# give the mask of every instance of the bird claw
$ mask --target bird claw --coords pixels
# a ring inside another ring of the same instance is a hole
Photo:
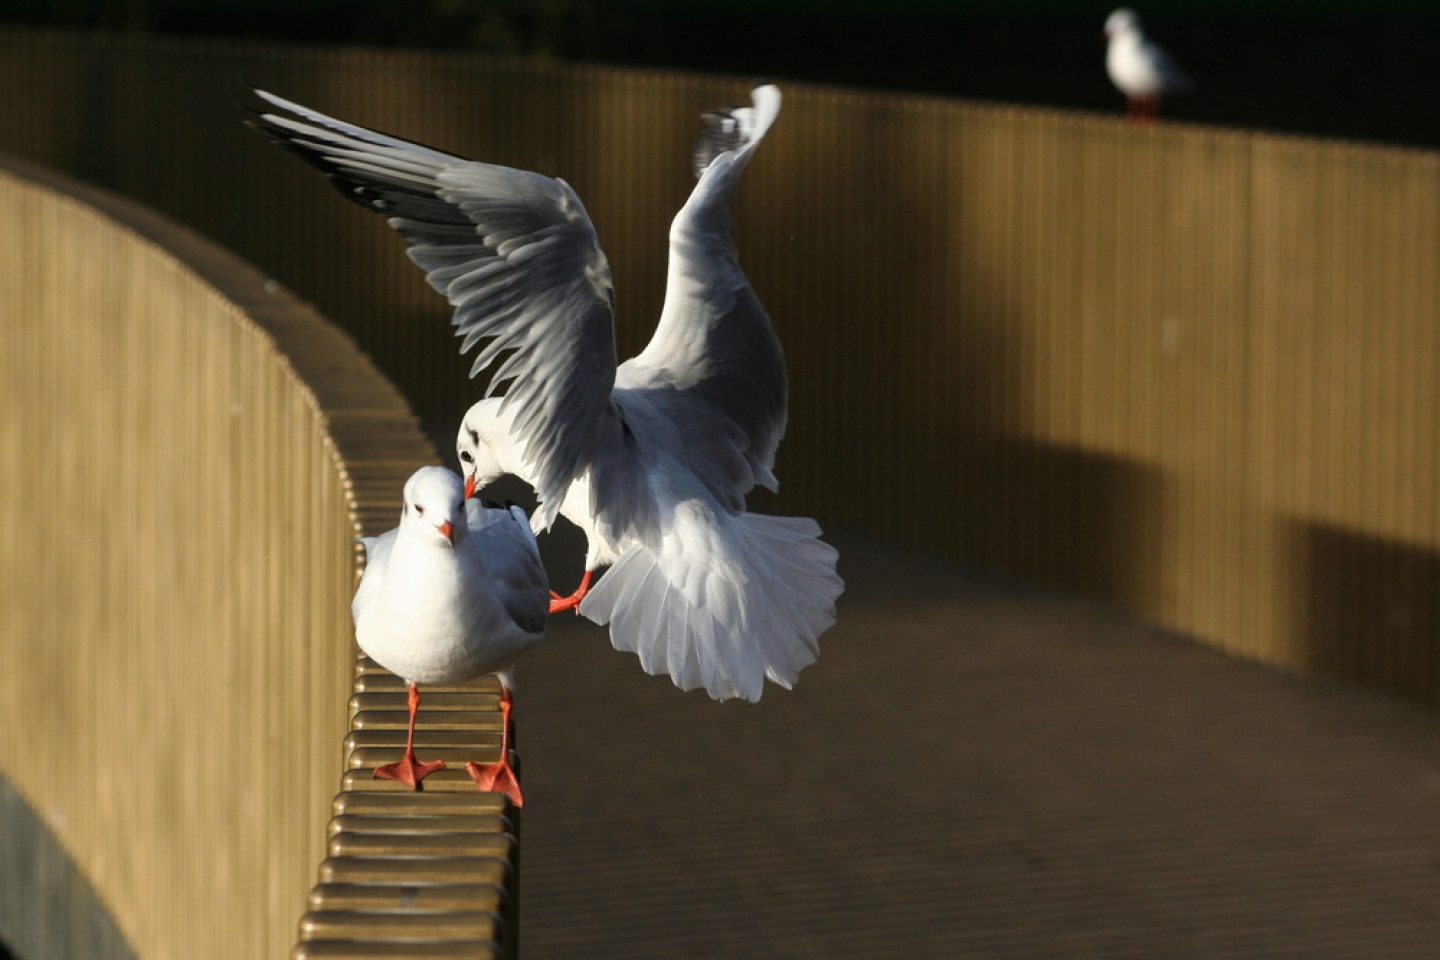
[[[586,569],[580,584],[575,592],[567,597],[562,597],[552,591],[549,613],[553,614],[570,609],[575,609],[578,616],[578,607],[588,593],[591,583],[593,571]]]
[[[482,792],[495,792],[505,794],[516,808],[523,808],[523,797],[517,777],[507,761],[503,760],[497,764],[481,765],[472,761],[466,764],[466,770]]]
[[[578,615],[578,607],[583,599],[583,595],[577,594],[562,598],[557,596],[553,596],[549,608],[549,613],[554,614],[566,610],[575,609]]]
[[[373,778],[378,779],[395,780],[407,784],[414,790],[421,790],[420,785],[424,778],[437,770],[444,768],[445,764],[442,760],[419,763],[412,754],[408,754],[399,761],[379,767],[374,771]]]

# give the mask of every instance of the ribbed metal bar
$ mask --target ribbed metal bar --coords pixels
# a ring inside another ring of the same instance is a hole
[[[466,762],[495,763],[502,731],[498,680],[487,676],[458,686],[424,686],[414,743],[421,760],[443,759],[448,766],[425,779],[422,792],[373,776],[374,768],[403,756],[409,717],[404,682],[362,655],[356,663],[351,705],[352,731],[344,743],[346,771],[328,829],[327,855],[309,899],[310,910],[301,920],[293,960],[315,957],[514,957],[518,955],[518,813],[502,795],[480,793],[464,769]]]

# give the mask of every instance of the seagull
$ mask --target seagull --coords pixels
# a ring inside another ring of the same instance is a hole
[[[420,699],[419,684],[457,683],[498,671],[502,685],[501,705],[504,723],[499,764],[467,764],[467,770],[482,791],[506,793],[517,807],[523,806],[523,796],[509,758],[512,666],[521,653],[544,636],[550,592],[534,535],[521,507],[491,508],[465,497],[462,480],[451,470],[432,466],[418,469],[405,484],[400,526],[376,537],[360,538],[366,549],[367,565],[351,607],[359,646],[368,656],[407,682],[409,721],[405,755],[400,761],[377,768],[375,778],[399,780],[416,789],[428,774],[444,766],[444,761],[418,762],[414,754],[414,734]]]
[[[779,88],[763,83],[752,90],[751,104],[709,112],[691,163],[698,182],[671,225],[669,276],[664,306],[652,340],[640,354],[618,366],[613,329],[614,293],[610,268],[581,200],[563,180],[458,157],[327,116],[265,92],[254,92],[281,113],[258,113],[252,125],[324,172],[345,197],[387,215],[432,286],[452,303],[462,354],[489,337],[470,370],[473,377],[509,351],[492,376],[489,393],[508,383],[503,397],[488,396],[468,411],[456,441],[469,496],[504,473],[516,475],[536,489],[538,504],[530,524],[543,532],[563,513],[587,535],[586,573],[574,595],[552,597],[550,612],[572,609],[609,628],[616,649],[636,652],[648,673],[667,673],[682,690],[704,687],[713,698],[759,701],[766,678],[788,689],[818,654],[818,638],[833,622],[843,583],[835,571],[837,555],[813,520],[748,513],[744,497],[757,485],[777,489],[772,467],[788,414],[784,357],[768,317],[738,263],[728,202],[746,166],[781,109]],[[610,567],[592,589],[594,571]]]
[[[1133,10],[1122,8],[1111,13],[1106,22],[1104,32],[1108,40],[1106,67],[1108,75],[1117,88],[1126,95],[1128,116],[1138,124],[1145,125],[1153,121],[1158,114],[1161,95],[1165,93],[1189,93],[1195,88],[1194,80],[1176,65],[1164,49],[1148,40],[1141,29],[1139,17]]]

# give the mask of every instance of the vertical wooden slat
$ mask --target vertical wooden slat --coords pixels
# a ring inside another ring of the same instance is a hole
[[[357,515],[378,506],[345,490],[346,468],[365,468],[364,450],[381,451],[395,495],[410,468],[434,458],[398,396],[340,334],[294,300],[265,292],[262,278],[197,237],[128,202],[17,163],[0,170],[0,277],[0,386],[4,404],[0,591],[6,598],[0,643],[0,722],[17,733],[0,744],[0,770],[68,851],[139,957],[284,956],[323,846],[326,808],[339,777],[346,699],[355,656],[348,607],[354,581]],[[373,422],[404,417],[405,426],[365,445],[333,436],[326,417],[348,413],[353,438],[376,434]],[[328,340],[322,357],[284,356],[287,336],[297,343]]]

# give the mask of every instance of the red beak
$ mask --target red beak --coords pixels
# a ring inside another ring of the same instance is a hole
[[[437,526],[437,528],[445,537],[449,541],[454,544],[453,531],[453,524],[448,520]]]
[[[473,498],[476,492],[476,475],[472,474],[465,482],[464,495],[465,499]]]

